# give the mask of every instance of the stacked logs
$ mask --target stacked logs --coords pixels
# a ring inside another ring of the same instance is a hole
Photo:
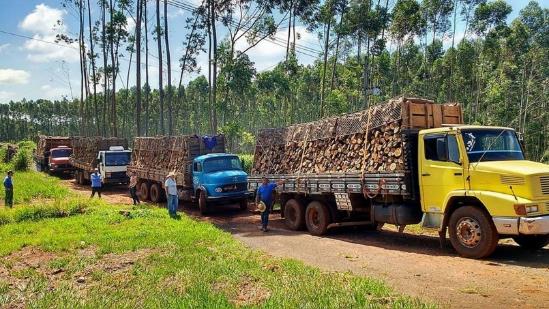
[[[112,146],[121,146],[127,149],[128,145],[127,139],[123,138],[119,138],[89,137],[72,137],[72,154],[71,156],[73,163],[94,167],[96,164],[97,158],[99,151],[103,151],[108,150]]]
[[[151,169],[169,172],[173,171],[179,174],[185,174],[187,165],[197,156],[208,153],[217,152],[224,152],[225,148],[223,135],[215,136],[216,140],[214,149],[208,149],[201,138],[195,135],[188,135],[186,136],[135,137],[132,155],[131,168],[140,169]]]
[[[50,136],[40,135],[37,145],[36,152],[36,157],[41,158],[50,154],[47,154],[51,148],[55,148],[60,146],[64,146],[71,147],[72,145],[72,141],[71,137],[54,136]]]
[[[427,127],[436,126],[438,122],[449,123],[461,123],[461,118],[450,118],[449,109],[458,114],[462,111],[455,104],[439,105],[427,100],[419,99],[396,98],[384,103],[359,112],[278,129],[266,129],[259,132],[256,147],[252,174],[347,173],[357,172],[380,173],[400,172],[405,170],[405,160],[404,156],[406,145],[402,138],[403,128],[426,127],[417,120],[427,123]]]

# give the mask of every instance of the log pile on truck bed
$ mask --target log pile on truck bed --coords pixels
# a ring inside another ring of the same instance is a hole
[[[215,146],[209,150],[202,137],[194,135],[185,135],[182,136],[135,137],[132,153],[132,160],[128,168],[129,172],[145,173],[150,177],[160,180],[170,172],[176,172],[177,182],[184,185],[191,185],[189,166],[194,158],[201,155],[211,153],[220,153],[225,152],[225,142],[223,134],[212,137],[215,141]]]
[[[40,135],[38,141],[36,150],[35,155],[36,158],[43,159],[45,155],[50,149],[62,146],[72,147],[72,137],[54,136],[50,136]]]
[[[423,99],[400,97],[359,112],[323,119],[317,121],[289,126],[285,128],[265,129],[260,131],[257,138],[252,174],[292,174],[357,172],[378,173],[391,173],[405,170],[404,150],[406,149],[401,132],[406,129],[439,127],[443,124],[462,124],[462,108],[456,103],[439,104]]]
[[[128,143],[126,138],[119,138],[89,137],[72,137],[72,147],[73,151],[71,157],[71,163],[76,167],[84,169],[90,169],[96,166],[97,162],[97,158],[99,151],[109,150],[110,146],[122,146],[127,150]]]

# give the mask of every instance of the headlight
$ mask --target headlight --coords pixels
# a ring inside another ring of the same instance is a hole
[[[111,177],[112,175],[112,173],[106,173],[106,177]]]
[[[215,190],[215,192],[220,193],[223,191],[221,187],[217,187]]]
[[[538,209],[538,205],[534,204],[516,204],[514,205],[515,213],[518,215],[526,215],[530,213],[533,213],[538,212],[539,208]]]

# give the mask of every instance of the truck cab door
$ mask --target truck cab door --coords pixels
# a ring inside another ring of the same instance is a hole
[[[445,208],[444,202],[448,193],[455,190],[463,190],[465,187],[464,173],[458,140],[456,135],[451,133],[445,134],[436,133],[424,135],[420,140],[419,150],[420,168],[419,176],[420,180],[421,196],[422,208],[424,212],[433,213],[443,213]]]
[[[104,167],[105,157],[105,153],[103,152],[99,152],[97,159],[97,167],[103,179],[105,179],[106,175],[105,169]]]
[[[200,162],[193,162],[192,171],[192,178],[193,188],[195,191],[199,188],[202,183],[201,178],[202,178],[203,170],[202,163]]]

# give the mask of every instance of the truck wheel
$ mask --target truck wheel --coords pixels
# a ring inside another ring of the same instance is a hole
[[[305,220],[308,231],[313,235],[318,236],[325,234],[327,230],[330,221],[328,207],[322,203],[317,201],[314,201],[308,204],[305,215]]]
[[[139,187],[139,189],[141,200],[145,201],[149,201],[150,199],[150,187],[149,183],[145,182],[143,182]]]
[[[164,200],[165,195],[164,191],[159,184],[155,183],[151,185],[150,190],[150,198],[152,202],[157,203],[163,202]]]
[[[285,223],[288,228],[292,230],[300,230],[304,229],[305,225],[305,208],[302,203],[295,199],[289,199],[284,206],[284,215]]]
[[[472,206],[463,206],[454,211],[451,216],[449,222],[449,230],[450,240],[454,248],[461,256],[469,258],[484,258],[493,253],[498,243],[498,233],[489,215],[482,210]]]
[[[199,196],[198,203],[200,212],[202,215],[206,215],[208,212],[209,211],[207,203],[206,194],[205,192],[201,190],[199,194]]]
[[[547,235],[521,235],[513,237],[513,240],[517,243],[522,247],[527,249],[536,250],[540,249],[544,247],[549,244],[549,234]]]
[[[80,180],[80,175],[79,171],[75,171],[74,175],[74,179],[76,183],[76,184],[81,185]]]
[[[248,209],[248,200],[246,199],[242,199],[239,204],[240,208],[240,210],[244,210],[243,211]]]

